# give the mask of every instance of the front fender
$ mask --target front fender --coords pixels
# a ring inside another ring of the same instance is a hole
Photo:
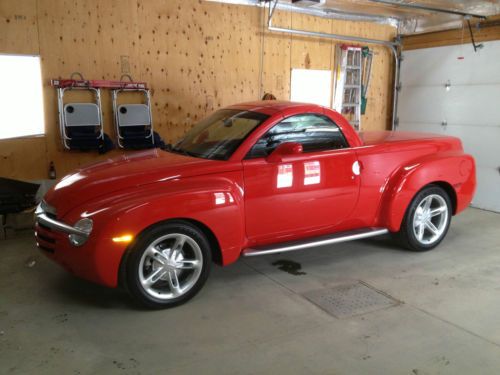
[[[78,250],[88,251],[88,256],[92,262],[92,267],[95,271],[94,281],[110,286],[117,286],[120,262],[129,244],[113,242],[113,238],[125,235],[131,235],[135,238],[143,231],[156,223],[172,219],[186,219],[200,222],[211,230],[219,244],[223,264],[229,264],[238,258],[245,239],[243,208],[242,176],[240,171],[226,173],[224,176],[218,175],[201,176],[157,183],[131,191],[123,192],[116,195],[71,211],[68,216],[86,216],[94,219],[94,229],[87,244]]]
[[[470,204],[476,187],[475,164],[472,156],[458,152],[449,153],[432,155],[412,162],[402,167],[391,177],[382,199],[380,214],[380,224],[393,232],[398,232],[407,209],[413,198],[419,191],[427,185],[435,183],[449,187],[455,194],[450,199],[456,199],[454,214],[459,213]]]

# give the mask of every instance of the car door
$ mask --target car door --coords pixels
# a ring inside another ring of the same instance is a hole
[[[303,233],[326,232],[348,218],[356,205],[359,189],[359,177],[355,174],[357,165],[356,153],[347,143],[339,127],[329,118],[323,115],[310,113],[291,116],[282,120],[257,141],[243,161],[245,188],[245,214],[247,235],[250,241],[264,242],[279,237],[299,237]],[[286,142],[296,142],[303,145],[303,153],[285,159],[278,163],[266,161],[266,157],[280,144]]]

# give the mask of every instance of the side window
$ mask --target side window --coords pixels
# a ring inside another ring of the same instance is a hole
[[[254,158],[265,157],[271,153],[279,144],[286,142],[296,142],[302,144],[304,152],[311,152],[344,148],[349,147],[339,127],[328,118],[324,116],[313,114],[305,114],[290,117],[283,120],[272,128],[261,138],[257,142],[252,148],[246,158],[249,159]]]

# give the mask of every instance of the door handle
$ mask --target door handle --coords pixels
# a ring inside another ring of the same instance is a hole
[[[352,171],[355,176],[359,176],[361,171],[361,165],[359,161],[355,161],[352,165]]]

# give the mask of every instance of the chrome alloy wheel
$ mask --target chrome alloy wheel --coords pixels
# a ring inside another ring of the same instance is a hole
[[[201,249],[195,240],[187,235],[179,233],[172,233],[160,237],[153,241],[147,248],[142,255],[140,262],[138,271],[140,283],[144,289],[149,295],[158,299],[167,300],[179,297],[188,292],[196,283],[200,276],[203,265],[203,257]]]
[[[448,211],[448,206],[445,200],[441,195],[436,194],[432,194],[425,197],[418,205],[415,211],[413,219],[413,230],[417,241],[424,245],[429,245],[438,241],[446,230],[449,212]]]

